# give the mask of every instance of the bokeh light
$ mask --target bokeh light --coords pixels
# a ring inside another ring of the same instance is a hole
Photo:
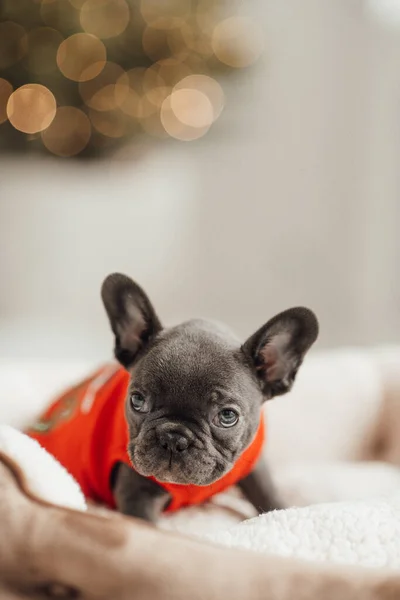
[[[211,35],[216,24],[221,22],[225,18],[227,17],[226,4],[223,2],[217,2],[214,0],[198,0],[194,17],[196,25],[196,29],[200,35]]]
[[[256,62],[263,51],[263,39],[262,32],[253,20],[243,17],[231,17],[223,21],[216,26],[213,32],[212,45],[216,57],[223,63],[234,68],[242,68],[247,67]]]
[[[158,87],[171,87],[171,88],[184,78],[192,74],[191,68],[186,64],[174,58],[169,58],[158,61],[145,71],[143,79],[143,87],[146,92]]]
[[[191,0],[141,0],[141,15],[147,24],[156,29],[173,29],[182,26],[190,16],[192,5]]]
[[[91,127],[89,119],[83,111],[73,106],[64,106],[58,108],[54,119],[51,124],[41,135],[45,147],[52,153],[61,157],[70,157],[79,154],[88,145],[91,135]]]
[[[139,121],[148,117],[154,114],[157,110],[154,104],[150,102],[149,98],[145,95],[139,95],[133,90],[131,90],[127,99],[124,103],[121,108],[124,113],[134,118]]]
[[[162,85],[158,85],[151,88],[146,88],[145,96],[150,103],[157,108],[160,108],[165,99],[169,96],[172,90],[171,86]]]
[[[174,55],[179,55],[183,52],[186,52],[188,56],[193,56],[193,52],[195,53],[204,59],[209,58],[213,55],[213,50],[211,40],[211,33],[200,32],[196,27],[186,23],[179,30],[175,30],[175,35],[168,38],[169,45]]]
[[[27,84],[20,87],[11,94],[8,101],[6,110],[8,118],[13,127],[18,130],[28,134],[38,133],[48,127],[54,119],[56,112],[56,101],[52,92],[44,86],[39,84]]]
[[[4,22],[0,22],[0,68],[6,68],[18,62],[25,54],[28,48],[27,35],[25,29],[20,25],[11,21],[6,21]]]
[[[86,105],[98,111],[106,111],[114,109],[123,104],[129,92],[129,79],[122,67],[115,63],[107,62],[105,66],[99,75],[89,81],[79,83],[79,91],[82,98]]]
[[[80,13],[80,22],[82,27],[85,31],[103,39],[111,38],[117,36],[123,32],[128,25],[130,17],[130,12],[126,0],[86,0],[82,6]]]
[[[161,122],[168,135],[180,141],[194,141],[204,136],[209,129],[212,123],[212,117],[207,123],[204,117],[212,115],[212,107],[210,102],[207,106],[207,97],[199,91],[196,96],[191,98],[196,102],[197,107],[204,111],[203,116],[204,125],[195,127],[183,121],[190,121],[192,116],[194,122],[198,124],[199,120],[194,114],[196,112],[188,108],[184,98],[173,99],[174,93],[170,95],[163,103],[161,109]],[[196,91],[192,90],[192,93],[196,94]],[[178,90],[175,94],[179,94]]]
[[[200,128],[209,127],[212,123],[214,119],[214,113],[212,105],[208,97],[201,91],[194,89],[184,89],[174,90],[169,99],[171,110],[180,122],[194,128]]]
[[[146,137],[155,139],[170,138],[185,141],[196,140],[205,135],[219,117],[225,106],[225,95],[218,80],[227,72],[253,64],[261,54],[263,44],[258,25],[248,18],[238,16],[234,4],[220,0],[3,0],[0,12],[0,65],[0,125],[9,121],[12,127],[3,126],[1,132],[8,139],[1,147],[20,150],[45,148],[54,155],[65,157],[80,155],[95,156],[116,149],[133,137],[138,142],[132,146],[143,145]]]
[[[186,89],[199,91],[206,95],[212,105],[213,111],[213,121],[215,121],[220,115],[223,109],[225,101],[224,93],[219,83],[214,79],[206,75],[198,74],[194,74],[184,78],[175,86],[174,90]]]
[[[98,132],[107,137],[114,138],[122,138],[126,133],[127,129],[126,116],[120,111],[97,111],[90,108],[89,114],[90,120],[93,126]]]
[[[149,70],[142,68],[136,68],[127,72],[126,75],[128,78],[128,93],[120,106],[122,111],[126,114],[138,120],[146,118],[153,114],[157,109],[154,103],[151,102],[147,94],[147,91],[144,84],[146,75],[149,78]],[[155,73],[151,73],[152,81],[151,89],[153,90],[164,83],[162,79]]]
[[[84,33],[77,33],[69,37],[59,45],[57,56],[57,63],[60,70],[64,76],[71,80],[79,82],[88,81],[96,77],[103,69],[106,63],[106,49],[103,43],[93,35]]]
[[[7,112],[7,104],[10,97],[13,91],[13,87],[7,79],[0,78],[0,124],[4,123],[8,119]]]

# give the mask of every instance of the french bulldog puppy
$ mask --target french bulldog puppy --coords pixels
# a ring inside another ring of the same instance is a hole
[[[118,510],[125,514],[153,521],[167,508],[172,499],[170,490],[185,485],[190,491],[195,486],[212,486],[235,469],[235,464],[252,443],[259,429],[263,402],[290,390],[305,355],[318,336],[318,323],[313,311],[302,307],[288,309],[272,318],[242,344],[226,328],[204,320],[192,320],[171,328],[163,327],[149,299],[141,287],[123,274],[111,274],[102,285],[102,298],[115,338],[115,357],[130,374],[130,379],[125,410],[129,433],[128,452],[132,467],[122,462],[117,463],[112,475],[112,488]],[[250,473],[237,482],[244,494],[260,513],[279,508],[281,504],[272,484],[267,465],[259,451],[259,457]]]

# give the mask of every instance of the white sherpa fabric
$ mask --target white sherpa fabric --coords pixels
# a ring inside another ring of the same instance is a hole
[[[315,561],[326,561],[370,567],[383,567],[400,569],[400,492],[388,498],[355,502],[324,504],[301,508],[278,511],[257,517],[225,531],[216,532],[206,537],[214,542],[232,547],[239,547],[261,552],[277,554],[283,556],[292,556]]]
[[[330,506],[335,502],[350,503],[357,501],[375,501],[377,496],[391,498],[400,493],[400,469],[393,465],[378,462],[368,463],[340,463],[317,464],[309,463],[303,464],[297,463],[277,470],[274,474],[274,480],[287,506],[306,507],[312,504],[327,504],[325,499],[329,498]],[[256,515],[254,508],[240,496],[238,490],[231,490],[214,498],[212,502],[201,507],[191,507],[169,515],[164,515],[159,524],[162,528],[197,535],[212,534],[227,530],[246,519],[250,519]],[[284,519],[280,512],[276,514],[280,520]],[[271,527],[268,519],[265,526]]]
[[[49,454],[34,440],[23,434],[10,426],[2,425],[0,429],[0,452],[11,458],[14,463],[18,464],[24,475],[30,490],[37,496],[54,504],[79,510],[86,510],[86,502],[81,490],[74,478]]]

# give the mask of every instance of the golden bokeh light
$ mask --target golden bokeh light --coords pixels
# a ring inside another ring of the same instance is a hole
[[[9,98],[7,105],[7,115],[10,122],[14,128],[28,134],[34,134],[43,130],[49,126],[55,117],[56,111],[56,101],[52,92],[44,86],[39,84],[27,84],[20,87],[13,92]]]
[[[107,39],[117,36],[123,32],[128,25],[130,17],[130,11],[126,0],[86,0],[81,9],[80,14],[80,22],[82,27],[85,31],[103,39]]]
[[[128,96],[123,104],[122,103],[121,109],[125,114],[139,120],[149,117],[157,111],[157,107],[153,104],[145,94],[141,95],[134,91],[135,90],[130,90]]]
[[[125,100],[121,105],[121,109],[123,113],[131,117],[136,118],[140,118],[142,109],[141,104],[142,106],[142,95],[138,93],[134,90],[130,88],[128,91],[128,94]]]
[[[10,97],[13,91],[13,87],[8,81],[3,78],[0,78],[0,124],[4,123],[8,119],[7,112],[7,104]]]
[[[75,156],[84,150],[88,144],[91,136],[91,126],[88,116],[81,110],[72,106],[59,107],[52,123],[41,135],[43,143],[50,152],[61,157],[68,157]]]
[[[223,20],[226,16],[226,8],[223,4],[215,2],[215,0],[198,0],[196,8],[195,19],[200,33],[211,35],[212,32],[216,24]]]
[[[213,31],[212,42],[212,46],[215,54],[219,61],[226,65],[235,68],[242,68],[247,67],[256,62],[263,51],[263,37],[262,32],[255,22],[248,18],[244,17],[230,17],[217,25]]]
[[[89,114],[90,119],[93,126],[98,132],[105,136],[112,138],[120,138],[124,136],[127,129],[126,116],[119,111],[104,111],[100,112],[92,109],[90,109]]]
[[[25,29],[20,25],[11,21],[0,22],[0,68],[6,68],[18,62],[25,54],[28,48],[27,35]]]
[[[161,107],[162,103],[172,90],[172,86],[168,86],[160,74],[158,68],[151,67],[147,69],[142,68],[132,69],[129,73],[130,88],[136,93],[131,97],[134,104],[137,102],[136,97],[142,98],[139,111],[140,119],[150,115],[155,111],[155,107]]]
[[[147,96],[147,91],[144,86],[144,82],[148,69],[138,67],[128,71],[126,74],[128,78],[128,94],[120,106],[121,110],[127,115],[136,119],[142,119],[148,117],[154,113],[157,109]],[[156,73],[152,73],[152,80],[153,84],[150,89],[154,89],[156,85],[163,85],[163,81]]]
[[[145,75],[148,70],[144,67],[135,67],[126,72],[126,76],[128,77],[128,82],[129,88],[139,93],[143,93],[143,83]],[[160,80],[161,84],[162,82],[161,78]]]
[[[182,97],[180,103],[178,99],[172,99],[173,93],[163,102],[160,115],[161,122],[166,132],[169,136],[181,141],[193,141],[198,139],[205,135],[212,124],[212,120],[207,124],[202,127],[193,127],[183,122],[183,119],[190,120],[191,116],[196,123],[206,119],[195,117],[192,110],[186,107]],[[197,103],[205,108],[206,113],[210,114],[210,108],[212,113],[211,102],[206,109],[207,96],[203,95],[206,100],[202,99],[197,98]],[[180,117],[178,119],[176,112],[177,110]],[[172,101],[174,105],[175,110],[172,107]]]
[[[146,92],[157,87],[172,87],[185,77],[186,77],[192,74],[191,68],[186,64],[174,58],[168,58],[157,62],[145,71],[143,79],[143,88]]]
[[[36,150],[40,144],[57,156],[99,156],[133,137],[140,146],[152,138],[173,138],[184,141],[196,140],[204,136],[223,111],[225,99],[218,75],[253,64],[262,53],[263,41],[257,22],[238,14],[238,9],[224,0],[83,0],[1,0],[3,20],[0,24],[0,123],[4,136],[10,138],[10,146],[22,151],[28,146],[22,142],[37,140],[29,147]],[[19,132],[25,133],[23,141]]]
[[[183,79],[174,87],[174,91],[183,89],[196,90],[206,95],[212,105],[213,113],[213,121],[217,120],[223,109],[225,101],[224,93],[219,83],[214,79],[206,75],[200,74],[193,74]]]
[[[57,66],[56,61],[56,57],[58,48],[63,41],[63,37],[59,32],[52,28],[48,27],[39,27],[30,31],[28,37],[29,52],[24,61],[26,68],[36,73],[41,74],[49,73],[55,70]]]
[[[214,119],[214,114],[213,107],[207,95],[200,91],[195,89],[184,89],[173,90],[169,100],[171,109],[179,121],[186,125],[195,128],[200,128],[209,127],[212,123]]]
[[[129,93],[129,77],[120,66],[115,63],[107,62],[104,68],[96,78],[90,80],[79,84],[79,91],[82,98],[86,105],[98,111],[107,111],[112,110],[122,105]]]
[[[78,33],[70,36],[60,44],[57,54],[57,63],[60,70],[65,77],[74,81],[83,82],[93,79],[98,76],[106,65],[106,49],[103,43],[93,35],[85,33]]]
[[[142,43],[143,49],[146,54],[151,60],[156,61],[162,60],[169,56],[178,61],[183,62],[195,53],[199,54],[199,58],[210,57],[213,53],[211,45],[211,39],[204,40],[204,36],[198,36],[195,28],[185,23],[178,28],[168,29],[157,29],[151,26],[147,26],[144,31],[142,37]]]
[[[208,35],[203,32],[199,32],[198,29],[187,23],[185,23],[181,28],[174,30],[174,35],[170,35],[168,38],[168,42],[170,49],[174,56],[180,55],[193,56],[193,52],[194,52],[204,59],[205,58],[210,58],[213,54],[213,50],[211,40],[211,35]]]
[[[156,64],[148,68],[143,70],[141,74],[141,81],[140,83],[141,87],[140,89],[144,92],[150,91],[158,87],[166,86],[166,82],[160,73],[160,69],[158,67],[158,62]],[[135,80],[136,85],[137,80]]]
[[[160,108],[165,99],[171,94],[172,88],[168,86],[158,86],[153,88],[146,91],[145,95],[149,102],[155,106],[155,107]]]
[[[191,0],[141,0],[140,7],[142,17],[147,24],[156,29],[173,29],[182,26],[189,17],[192,9]]]

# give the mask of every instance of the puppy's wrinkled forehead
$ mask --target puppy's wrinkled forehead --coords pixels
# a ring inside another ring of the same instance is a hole
[[[221,331],[218,327],[202,321],[191,321],[182,325],[163,331],[146,354],[138,364],[134,374],[134,383],[150,392],[158,394],[210,393],[216,388],[221,388],[227,391],[237,391],[238,375],[244,368],[239,359],[239,344],[234,337],[229,336]]]

